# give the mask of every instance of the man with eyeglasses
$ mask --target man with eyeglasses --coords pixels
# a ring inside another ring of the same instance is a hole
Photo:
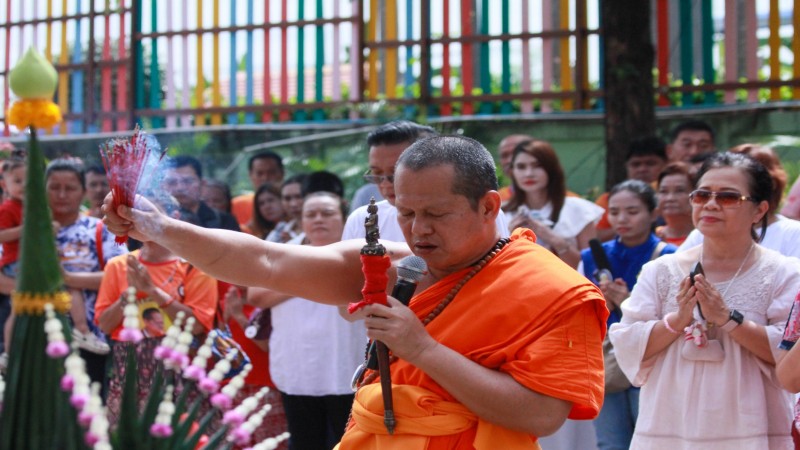
[[[430,127],[403,120],[389,122],[382,125],[370,132],[367,137],[367,144],[369,148],[368,162],[369,168],[363,176],[366,182],[376,185],[384,200],[377,202],[378,209],[379,227],[382,239],[398,242],[404,242],[404,238],[397,223],[397,212],[394,206],[395,197],[394,188],[394,175],[395,165],[401,153],[419,139],[437,135],[436,131]],[[353,211],[347,219],[342,236],[343,240],[365,237],[364,221],[367,216],[367,204]]]
[[[376,185],[384,199],[377,203],[378,211],[378,225],[382,239],[397,242],[406,241],[397,222],[397,211],[395,207],[394,176],[395,166],[400,156],[404,150],[419,140],[437,135],[436,131],[430,127],[403,120],[386,123],[378,127],[368,134],[367,141],[369,148],[368,164],[369,168],[364,175],[365,181]],[[365,238],[364,222],[367,216],[367,204],[353,211],[348,218],[344,228],[342,240]],[[508,236],[508,227],[503,214],[498,214],[497,219],[498,228],[504,236]]]
[[[217,211],[210,207],[200,199],[202,170],[200,162],[196,158],[185,155],[179,155],[167,161],[164,176],[162,183],[163,188],[179,202],[181,209],[181,216],[183,220],[207,228],[217,228],[240,231],[239,225],[236,219],[228,213]]]

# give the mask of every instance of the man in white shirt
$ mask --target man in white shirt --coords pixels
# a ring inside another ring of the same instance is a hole
[[[378,211],[378,224],[381,239],[396,242],[406,242],[397,221],[397,210],[394,205],[395,200],[394,185],[394,172],[397,161],[404,150],[418,140],[437,135],[436,131],[430,127],[403,120],[386,123],[368,134],[367,141],[369,148],[369,154],[368,159],[369,169],[364,176],[365,181],[376,184],[384,200],[377,203]],[[355,209],[347,219],[343,233],[342,240],[364,238],[366,234],[364,226],[364,222],[367,216],[367,205]],[[508,236],[508,227],[503,214],[498,214],[497,219],[498,228],[504,237]]]
[[[404,238],[397,223],[397,211],[394,205],[395,198],[394,189],[394,175],[395,165],[401,153],[408,147],[419,139],[437,135],[436,131],[430,127],[403,120],[399,120],[384,124],[370,132],[367,137],[367,144],[369,148],[368,164],[369,168],[364,177],[365,181],[376,185],[384,199],[377,203],[378,209],[379,228],[382,239],[399,242],[405,242]],[[342,236],[343,240],[365,237],[364,221],[367,216],[366,205],[355,209],[347,219]]]

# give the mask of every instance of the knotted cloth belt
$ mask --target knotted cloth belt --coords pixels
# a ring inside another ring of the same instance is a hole
[[[352,414],[355,425],[348,429],[339,445],[334,450],[344,449],[373,450],[409,450],[426,449],[429,437],[458,434],[477,426],[477,433],[473,442],[475,450],[492,450],[496,449],[519,450],[531,450],[540,449],[539,445],[527,434],[507,429],[487,422],[479,418],[462,404],[444,400],[434,393],[424,388],[407,385],[393,385],[393,394],[397,424],[394,435],[389,436],[383,421],[383,406],[380,385],[376,383],[360,388],[355,397]]]

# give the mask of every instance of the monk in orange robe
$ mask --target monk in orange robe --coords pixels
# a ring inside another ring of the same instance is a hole
[[[535,237],[529,229],[518,229],[513,233],[510,243],[504,248],[460,290],[455,298],[426,328],[436,341],[487,368],[509,374],[519,383],[533,391],[571,402],[570,419],[589,419],[596,416],[602,404],[603,369],[600,346],[606,309],[601,295],[577,273],[544,248],[534,244]],[[402,359],[391,366],[397,428],[394,436],[388,436],[383,423],[383,406],[379,384],[371,384],[358,390],[353,412],[353,417],[340,449],[456,449],[535,448],[535,436],[500,428],[478,417],[423,371]],[[467,268],[448,276],[411,299],[410,308],[422,321],[471,269]]]
[[[370,338],[384,342],[398,360],[391,366],[396,424],[395,434],[389,435],[383,423],[383,408],[379,383],[365,385],[357,393],[352,420],[338,449],[420,450],[425,449],[537,449],[537,437],[552,434],[569,418],[594,419],[602,405],[603,391],[602,343],[607,315],[604,298],[594,286],[536,243],[534,234],[527,230],[516,230],[507,244],[501,240],[494,221],[501,207],[492,155],[479,143],[469,138],[446,136],[419,140],[401,155],[395,170],[395,206],[408,247],[383,242],[394,262],[412,252],[424,259],[429,268],[408,308],[390,296],[388,305],[370,304],[361,309]],[[211,275],[238,285],[259,286],[324,303],[343,304],[359,299],[363,280],[358,253],[364,241],[347,241],[323,247],[288,246],[261,241],[243,234],[203,228],[172,220],[155,212],[122,207],[109,212],[110,197],[106,202],[107,225],[113,233],[161,243]],[[397,275],[393,267],[388,273],[391,287]]]

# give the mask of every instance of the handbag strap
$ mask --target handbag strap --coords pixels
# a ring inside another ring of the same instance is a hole
[[[98,259],[100,270],[104,270],[105,264],[103,252],[103,248],[102,233],[104,224],[102,220],[99,220],[96,225],[95,241],[97,257]]]
[[[659,257],[667,245],[667,243],[663,241],[659,241],[655,247],[652,254],[651,253],[650,261],[651,261]]]

